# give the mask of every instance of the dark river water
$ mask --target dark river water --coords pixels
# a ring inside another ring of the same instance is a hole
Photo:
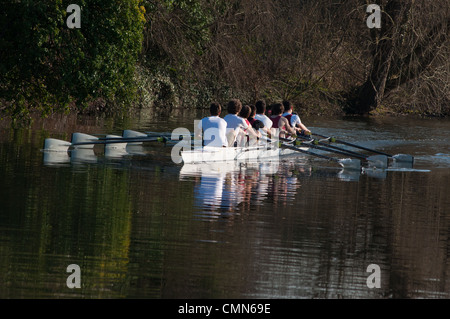
[[[145,153],[113,158],[105,157],[101,147],[84,157],[73,157],[65,163],[56,164],[44,161],[43,144],[46,137],[69,140],[72,132],[95,134],[121,134],[123,129],[169,132],[178,127],[194,128],[193,120],[202,116],[187,113],[177,115],[169,120],[146,114],[128,119],[110,119],[59,117],[36,121],[31,129],[11,129],[7,123],[0,123],[0,298],[297,298],[450,298],[450,187],[450,121],[433,119],[383,118],[369,119],[303,119],[313,131],[393,154],[412,154],[415,158],[414,168],[354,171],[343,170],[333,162],[300,156],[287,158],[272,164],[183,165],[172,163],[170,147],[154,143],[145,147]],[[71,282],[81,282],[80,288],[69,288],[67,282],[72,273],[67,267],[73,264],[80,266],[79,276]],[[373,273],[370,264],[378,268]]]

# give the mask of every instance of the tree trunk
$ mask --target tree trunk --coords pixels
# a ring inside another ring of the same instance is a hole
[[[348,113],[361,114],[367,114],[375,109],[381,104],[386,92],[386,85],[389,78],[392,64],[395,58],[394,53],[396,44],[401,33],[402,24],[407,20],[407,13],[410,7],[410,2],[406,1],[394,0],[387,3],[384,11],[381,30],[371,30],[372,35],[372,39],[374,46],[372,50],[373,62],[368,76],[365,82],[360,86],[354,89],[347,97],[347,106],[346,110]]]
[[[371,50],[372,62],[366,81],[360,86],[353,89],[346,97],[346,112],[356,114],[367,114],[374,110],[382,104],[385,97],[389,92],[398,87],[420,77],[432,64],[439,52],[445,55],[445,50],[450,22],[448,11],[436,12],[436,5],[431,4],[416,3],[412,0],[388,0],[384,8],[381,30],[371,30],[373,50]],[[425,20],[428,24],[423,24],[424,20],[417,20],[431,17],[435,19]],[[438,3],[438,9],[447,10]],[[422,15],[424,10],[426,14]]]

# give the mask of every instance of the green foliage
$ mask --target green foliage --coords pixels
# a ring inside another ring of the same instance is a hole
[[[24,0],[20,2],[9,0],[2,5],[2,13],[0,17],[0,28],[2,32],[2,40],[0,44],[0,99],[9,102],[8,112],[16,119],[26,119],[31,111],[36,110],[45,115],[54,111],[69,111],[70,102],[74,102],[78,108],[86,107],[89,102],[100,99],[121,104],[127,103],[134,98],[135,88],[133,84],[134,70],[142,45],[144,24],[143,9],[138,0],[80,0],[76,3],[81,7],[81,29],[69,29],[66,24],[66,20],[69,15],[65,10],[72,1],[62,0],[51,1],[45,0],[34,1]]]
[[[180,45],[179,50],[195,50],[197,54],[201,55],[206,45],[209,41],[211,37],[209,26],[215,19],[214,12],[206,5],[205,1],[199,0],[180,0],[176,1],[170,0],[162,0],[157,2],[144,0],[144,4],[149,15],[150,24],[159,27],[167,26],[172,28],[172,34],[173,38],[167,40]],[[166,51],[164,54],[174,57],[173,52]],[[158,46],[165,45],[163,43],[154,43],[151,45]],[[217,0],[210,3],[222,2]],[[178,48],[171,48],[176,52]],[[157,31],[166,31],[162,29]]]
[[[143,108],[151,106],[164,108],[169,110],[173,107],[179,104],[179,101],[175,86],[172,80],[169,76],[159,72],[151,72],[146,68],[140,65],[138,65],[136,69],[136,78],[135,76],[138,92],[139,99],[136,101],[136,105]]]
[[[231,4],[230,0],[179,0],[175,1],[167,0],[156,1],[144,0],[149,25],[145,32],[144,48],[141,63],[142,67],[138,78],[140,87],[148,98],[140,105],[145,107],[154,106],[158,108],[163,105],[168,111],[173,107],[194,108],[203,107],[219,96],[228,96],[229,84],[224,81],[211,69],[209,60],[212,47],[215,42],[215,35],[217,21],[223,18]],[[150,79],[146,80],[141,76],[144,69],[148,72]]]

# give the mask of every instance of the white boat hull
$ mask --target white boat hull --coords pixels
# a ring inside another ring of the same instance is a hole
[[[274,148],[268,148],[265,146],[256,146],[252,147],[229,147],[225,148],[213,147],[205,147],[181,152],[182,159],[185,164],[194,163],[222,162],[235,161],[266,160],[275,160],[281,156],[285,156],[295,154],[301,154],[300,152],[290,149],[285,149],[273,147]],[[302,150],[308,150],[308,147],[298,147]]]

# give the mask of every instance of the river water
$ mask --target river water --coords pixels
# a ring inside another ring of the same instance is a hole
[[[43,144],[46,137],[69,140],[72,132],[95,134],[121,134],[123,129],[169,132],[178,127],[193,129],[193,120],[203,115],[186,112],[167,119],[150,113],[123,119],[84,117],[58,117],[36,121],[31,129],[11,129],[5,121],[0,126],[0,298],[297,298],[450,298],[450,243],[450,124],[449,120],[396,118],[354,119],[305,119],[305,123],[315,132],[336,136],[344,140],[392,154],[412,154],[415,158],[414,167],[383,170],[346,171],[329,161],[298,156],[286,158],[278,163],[198,166],[176,164],[171,161],[171,148],[157,143],[145,147],[145,155],[137,154],[114,158],[105,157],[101,147],[84,157],[73,157],[58,164],[44,160]],[[68,288],[67,281],[71,273],[66,269],[71,263],[79,266],[81,288]],[[380,267],[373,272],[369,265]]]

